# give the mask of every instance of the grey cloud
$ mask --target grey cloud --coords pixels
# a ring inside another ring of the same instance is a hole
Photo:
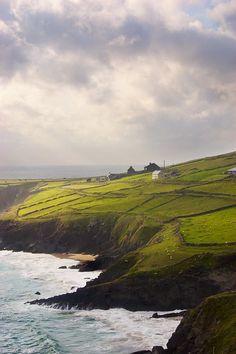
[[[236,5],[235,1],[231,0],[232,1],[228,0],[230,1],[216,3],[215,7],[211,10],[210,15],[218,24],[222,28],[227,31],[228,31],[232,34],[236,35]]]
[[[236,33],[236,14],[234,13],[230,13],[232,14],[228,14],[225,19],[226,22],[229,28],[232,32]]]
[[[232,38],[228,38],[219,34],[199,32],[196,30],[187,29],[172,31],[166,27],[164,23],[159,19],[154,23],[148,24],[148,22],[128,15],[122,24],[117,28],[108,25],[103,27],[89,19],[85,20],[81,15],[80,17],[79,7],[76,15],[70,13],[60,14],[48,12],[25,13],[21,19],[21,29],[24,36],[25,40],[34,46],[50,46],[60,53],[67,52],[80,53],[80,55],[90,56],[99,63],[109,67],[110,63],[114,56],[128,56],[131,61],[133,56],[140,55],[144,56],[148,53],[152,53],[152,55],[157,55],[161,58],[167,57],[182,64],[195,66],[202,69],[208,74],[212,73],[224,79],[231,80],[235,78],[236,46],[236,41]],[[124,38],[122,45],[117,39]]]
[[[7,78],[13,75],[19,70],[25,69],[28,62],[27,55],[24,49],[18,39],[9,33],[4,33],[0,31],[0,77]]]
[[[182,62],[202,68],[204,71],[213,72],[219,77],[223,75],[226,80],[225,74],[228,80],[232,78],[232,73],[236,75],[236,42],[234,39],[225,37],[220,35],[200,33],[192,30],[183,30],[175,33],[171,32],[167,33],[167,35],[163,37],[164,41],[163,44],[164,50],[168,54],[173,55],[173,59],[178,59]]]
[[[147,121],[144,117],[136,117],[137,121],[142,126],[141,130],[142,146],[147,147],[147,153],[152,159],[156,159],[162,156],[166,159],[168,163],[172,163],[202,156],[207,152],[212,155],[233,150],[234,133],[236,128],[235,115],[230,112],[226,112],[223,118],[221,113],[212,116],[211,114],[203,120],[195,119],[191,119],[184,113],[181,115],[176,112],[176,117],[171,114],[162,112],[160,116],[156,115]]]
[[[20,41],[18,37],[14,33],[12,26],[12,22],[15,18],[11,8],[11,2],[7,0],[0,0],[0,20],[3,24],[3,26],[0,26],[0,77],[7,79],[13,75],[19,70],[26,66],[27,60],[27,56],[23,45]]]
[[[182,65],[196,67],[210,75],[216,75],[220,81],[227,80],[231,81],[235,79],[236,67],[236,41],[232,38],[228,38],[219,34],[188,29],[174,31],[169,29],[161,19],[157,18],[155,22],[137,18],[128,14],[124,20],[118,27],[109,23],[102,24],[85,16],[80,12],[80,8],[64,7],[64,13],[45,11],[32,12],[29,8],[17,18],[21,29],[20,36],[33,48],[44,51],[45,48],[53,48],[58,56],[64,56],[67,52],[78,56],[77,70],[73,59],[67,66],[59,61],[55,67],[61,66],[61,72],[68,72],[68,78],[64,74],[64,79],[73,84],[76,82],[87,85],[91,75],[104,67],[112,70],[112,61],[117,57],[123,60],[131,60],[136,56],[150,55],[163,60],[167,58],[178,62]],[[86,65],[80,62],[80,58],[87,58],[95,63]],[[25,49],[18,61],[24,56],[29,55],[28,49]],[[70,72],[75,74],[70,76]]]
[[[29,7],[17,13],[18,31],[13,25],[8,32],[0,32],[0,75],[6,78],[11,77],[17,72],[23,73],[27,69],[33,73],[32,86],[39,83],[43,86],[49,82],[52,93],[64,88],[66,84],[70,85],[74,96],[80,100],[79,93],[83,101],[82,112],[71,109],[73,118],[68,117],[68,122],[80,117],[86,127],[84,135],[76,131],[65,129],[67,122],[61,124],[52,107],[54,101],[43,102],[42,114],[33,108],[19,106],[16,102],[9,108],[12,116],[19,114],[26,120],[35,120],[31,126],[34,133],[38,129],[49,145],[56,140],[55,147],[47,155],[47,159],[53,162],[57,148],[63,161],[72,156],[76,163],[77,150],[81,156],[87,156],[90,162],[118,161],[143,159],[157,160],[161,155],[171,162],[204,155],[206,151],[212,154],[229,150],[234,146],[235,118],[235,107],[232,96],[232,89],[236,76],[236,40],[216,31],[191,29],[186,26],[174,31],[158,16],[155,21],[147,16],[140,18],[133,16],[129,10],[118,25],[111,21],[103,22],[80,11],[80,7],[70,7],[65,5],[64,10],[59,12],[33,10]],[[122,135],[116,140],[116,134],[108,125],[107,132],[114,135],[114,141],[107,139],[101,134],[97,137],[89,122],[96,114],[96,105],[100,103],[108,108],[101,120],[101,132],[108,119],[118,127],[117,135]],[[7,25],[12,18],[8,3],[4,0],[0,5],[3,19]],[[124,68],[122,79],[115,88],[117,96],[113,101],[113,74]],[[135,92],[137,82],[140,86],[137,95],[129,96],[136,102],[127,102],[128,88],[133,86]],[[37,157],[41,158],[46,149],[35,143],[34,152]],[[174,74],[168,76],[168,62],[175,63],[178,68]],[[23,139],[16,134],[16,143],[23,155],[24,147],[22,143]],[[234,21],[232,13],[227,21],[233,27]],[[150,99],[152,103],[149,111],[145,104]],[[6,136],[11,142],[15,138],[6,132]],[[6,155],[10,144],[5,143],[4,147]],[[47,124],[47,112],[49,112],[51,121]],[[147,67],[148,71],[142,71],[143,62]],[[25,137],[27,150],[31,144]],[[126,76],[128,84],[122,91]],[[86,111],[86,104],[94,109]],[[63,141],[68,147],[62,150]],[[14,151],[12,155],[20,155]],[[144,96],[144,106],[141,102]],[[28,159],[34,159],[31,154]]]
[[[0,3],[0,20],[8,22],[8,21],[12,21],[16,19],[15,18],[13,11],[12,13],[11,5],[11,1],[9,0],[1,0]]]
[[[98,38],[100,32],[98,28],[94,28],[94,24],[87,23],[87,27],[83,24],[84,20],[79,15],[79,8],[76,16],[72,14],[64,13],[63,14],[43,11],[43,12],[25,12],[20,19],[20,23],[22,34],[27,42],[36,46],[50,46],[60,51],[70,51],[74,52],[79,51],[84,51],[88,54],[95,54],[97,57],[103,48],[102,44],[105,39],[102,37]]]

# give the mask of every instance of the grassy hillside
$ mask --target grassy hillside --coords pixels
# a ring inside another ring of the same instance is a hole
[[[110,214],[115,215],[116,219],[111,236],[119,247],[135,244],[135,248],[143,246],[128,254],[113,267],[114,273],[125,276],[142,272],[157,272],[164,267],[176,264],[192,256],[207,253],[228,253],[236,251],[236,177],[230,176],[224,172],[236,165],[236,152],[228,154],[192,161],[166,168],[160,175],[159,181],[152,181],[151,174],[147,173],[140,175],[126,177],[119,180],[105,183],[87,182],[83,179],[51,181],[36,181],[25,199],[0,215],[3,220],[13,220],[22,224],[56,220],[64,225],[76,220],[80,221],[84,217],[105,217]],[[16,185],[27,183],[19,181],[0,181],[0,191],[11,184]]]
[[[236,327],[236,292],[225,293],[207,298],[204,302],[195,309],[188,312],[167,345],[169,350],[168,353],[176,354],[187,353],[195,353],[202,354],[209,353],[222,354],[220,353],[228,354],[236,352],[236,343],[235,339]]]

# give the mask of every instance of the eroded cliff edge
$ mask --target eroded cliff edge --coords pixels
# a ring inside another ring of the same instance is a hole
[[[236,327],[236,292],[224,293],[210,297],[205,300],[196,308],[188,312],[184,317],[169,341],[165,352],[168,354],[185,354],[189,353],[194,354],[205,354],[209,353],[222,354],[220,353],[229,354],[236,353],[236,343],[235,339]]]
[[[223,291],[236,290],[236,255],[223,255],[219,256],[211,255],[206,255],[202,256],[195,256],[187,260],[180,263],[174,267],[167,267],[159,274],[137,274],[129,276],[124,276],[110,281],[106,272],[94,281],[89,283],[85,288],[79,289],[76,292],[53,297],[48,299],[44,299],[33,301],[32,304],[41,304],[64,308],[69,308],[76,307],[82,309],[91,309],[95,308],[106,309],[118,307],[122,307],[129,310],[159,310],[166,311],[170,310],[191,308],[197,305],[206,297]]]
[[[207,298],[199,305],[195,308],[187,311],[176,330],[168,342],[166,349],[158,345],[154,346],[152,350],[144,350],[131,354],[188,354],[232,354],[236,353],[236,343],[235,339],[236,327],[236,292],[227,292],[216,295]]]

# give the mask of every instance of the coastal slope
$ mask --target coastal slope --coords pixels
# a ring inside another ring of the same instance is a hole
[[[236,353],[236,343],[235,339],[236,327],[236,292],[232,293],[225,293],[213,296],[208,298],[200,304],[197,308],[190,311],[185,315],[177,329],[169,341],[167,345],[168,350],[164,351],[169,354],[183,354],[187,353],[196,354],[204,354],[209,353],[222,354],[220,353],[230,354]]]
[[[22,200],[5,209],[1,215],[0,236],[1,248],[48,253],[63,252],[99,254],[112,259],[99,278],[74,294],[67,294],[48,300],[48,304],[64,305],[94,308],[105,308],[121,306],[130,309],[159,309],[190,308],[196,306],[207,296],[220,292],[235,289],[236,224],[232,222],[236,216],[236,178],[228,174],[228,170],[236,165],[236,152],[197,160],[173,166],[162,170],[157,181],[153,181],[150,173],[131,175],[115,181],[101,182],[94,179],[61,180],[55,181],[38,181],[28,192],[27,196]]]

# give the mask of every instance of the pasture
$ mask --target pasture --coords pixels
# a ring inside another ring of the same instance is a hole
[[[176,264],[188,258],[206,253],[235,252],[236,246],[236,178],[228,175],[226,171],[236,165],[236,152],[216,157],[197,160],[169,167],[161,172],[157,181],[152,181],[151,173],[145,173],[126,177],[117,180],[105,182],[88,182],[84,179],[36,181],[28,181],[32,186],[25,198],[0,215],[2,219],[23,223],[39,222],[57,219],[63,223],[84,218],[114,215],[118,220],[112,234],[118,245],[126,244],[132,247],[132,242],[143,247],[126,255],[125,266],[122,261],[115,266],[130,274],[141,272],[158,272],[164,267]],[[25,185],[27,181],[11,180],[13,181],[0,181],[0,189],[11,188],[11,186]]]

